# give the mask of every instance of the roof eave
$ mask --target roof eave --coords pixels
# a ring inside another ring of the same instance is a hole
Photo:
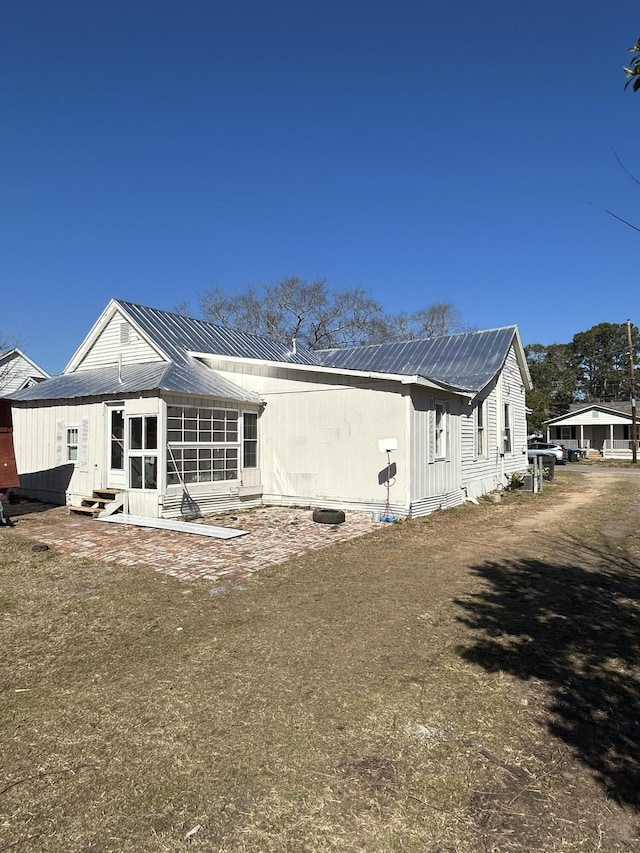
[[[469,397],[473,392],[415,374],[411,375],[354,370],[343,368],[336,368],[310,364],[305,364],[223,355],[211,353],[188,351],[187,355],[200,360],[225,361],[235,364],[255,365],[264,367],[285,368],[300,372],[312,372],[324,375],[337,375],[396,382],[404,385],[413,384],[438,390],[447,391]]]

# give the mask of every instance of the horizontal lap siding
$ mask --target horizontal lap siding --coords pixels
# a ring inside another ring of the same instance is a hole
[[[508,354],[502,373],[479,395],[485,402],[485,455],[476,456],[475,417],[470,417],[463,420],[463,442],[462,483],[468,496],[474,498],[504,486],[512,473],[524,471],[527,466],[526,454],[521,451],[526,445],[526,404],[522,378],[513,347]],[[511,411],[512,451],[503,455],[500,452],[502,445],[503,415],[505,402],[509,404]],[[478,401],[474,400],[474,412]]]
[[[123,364],[130,364],[156,362],[163,360],[158,354],[135,330],[120,314],[116,314],[107,325],[77,368],[79,370],[85,370],[117,364],[119,355]],[[129,343],[121,344],[121,327],[124,322],[129,329]]]

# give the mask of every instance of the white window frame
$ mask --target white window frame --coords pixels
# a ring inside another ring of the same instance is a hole
[[[67,463],[73,463],[74,465],[78,465],[80,461],[80,429],[79,425],[73,424],[65,424],[65,459]],[[70,440],[70,434],[75,432],[75,442]],[[75,456],[72,455],[72,449],[75,448]]]
[[[512,435],[512,418],[511,405],[508,401],[503,404],[503,454],[512,453],[513,448]]]
[[[242,425],[242,443],[241,464],[242,470],[256,470],[259,466],[259,441],[258,412],[245,410],[241,412],[242,417],[241,421]],[[246,425],[245,418],[250,417],[255,418],[255,437],[247,437],[246,432]],[[254,464],[247,464],[247,449],[248,445],[254,448],[254,454],[255,460]]]
[[[486,399],[477,400],[475,411],[475,442],[476,458],[481,458],[486,457],[487,453],[486,409]]]
[[[447,444],[448,426],[447,420],[448,416],[448,407],[446,401],[436,399],[434,402],[434,436],[433,440],[434,456],[434,460],[443,460],[448,458],[448,448]]]
[[[167,455],[166,473],[167,487],[179,485],[181,481],[188,485],[203,484],[209,485],[223,483],[237,482],[241,479],[243,412],[227,406],[189,406],[167,403],[166,432],[169,451]],[[175,414],[180,409],[180,415]]]

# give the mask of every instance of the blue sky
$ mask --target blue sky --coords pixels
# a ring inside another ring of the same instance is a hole
[[[167,310],[184,301],[197,316],[200,293],[213,285],[233,289],[288,277],[327,278],[335,288],[363,286],[390,311],[411,311],[435,302],[453,302],[469,325],[485,328],[518,323],[524,343],[564,342],[598,322],[640,321],[636,283],[640,254],[640,236],[593,206],[607,207],[640,225],[640,189],[617,165],[613,151],[640,177],[638,146],[640,95],[624,89],[626,50],[640,34],[638,3],[580,0],[417,2],[267,0],[22,2],[4,5],[0,44],[0,329],[48,371],[59,373],[112,296]]]

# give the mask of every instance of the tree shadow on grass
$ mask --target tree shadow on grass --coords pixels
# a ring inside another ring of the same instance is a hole
[[[547,684],[551,692],[549,731],[566,742],[583,762],[591,768],[609,795],[622,802],[640,806],[640,562],[616,543],[603,538],[595,545],[565,537],[556,550],[557,557],[552,563],[534,559],[484,563],[471,570],[485,581],[485,590],[455,602],[465,611],[459,618],[476,633],[473,644],[461,650],[462,657],[491,671],[504,671],[524,680],[537,679]]]

